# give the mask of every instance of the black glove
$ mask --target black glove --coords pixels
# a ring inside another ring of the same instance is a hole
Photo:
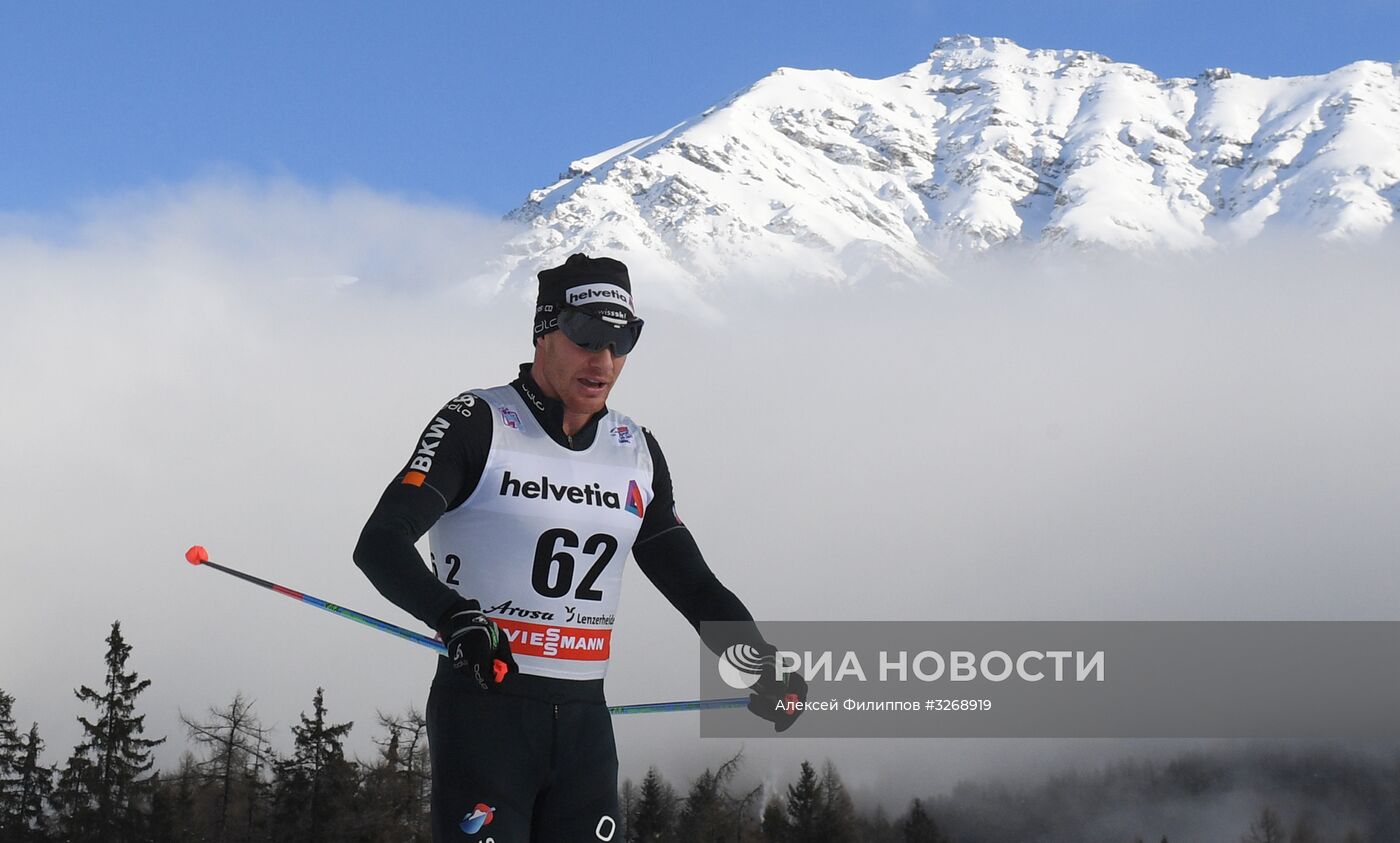
[[[501,682],[509,672],[519,672],[511,654],[507,637],[494,622],[481,611],[478,601],[464,599],[446,612],[439,623],[439,634],[447,648],[447,656],[455,670],[464,673],[481,691],[490,690]]]
[[[761,658],[765,669],[756,683],[750,688],[751,694],[746,708],[756,715],[773,723],[776,732],[782,732],[791,727],[802,711],[801,703],[805,702],[809,688],[799,669],[786,675],[780,680],[777,675],[776,649],[769,647]]]

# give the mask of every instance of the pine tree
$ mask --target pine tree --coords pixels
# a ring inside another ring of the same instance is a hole
[[[431,834],[428,822],[427,799],[430,782],[425,719],[416,711],[410,710],[407,718],[378,714],[379,723],[387,732],[387,738],[375,742],[380,748],[380,761],[365,768],[363,776],[362,811],[365,815],[361,830],[362,835],[376,839],[403,841],[428,841]]]
[[[899,843],[904,839],[901,829],[890,821],[883,806],[877,804],[873,812],[869,814],[858,816],[855,821],[856,833],[856,838],[864,843]]]
[[[717,839],[722,840],[726,826],[721,788],[723,782],[707,768],[694,780],[681,808],[678,827],[685,829],[688,841],[696,843],[714,843]]]
[[[264,737],[256,746],[248,781],[249,793],[243,826],[247,831],[247,840],[261,842],[271,839],[270,832],[275,791],[274,775],[279,762],[275,750]]]
[[[94,838],[83,831],[95,821],[91,782],[93,778],[90,759],[76,751],[58,773],[57,783],[50,800],[57,828],[62,836],[73,843],[83,843]]]
[[[362,820],[359,832],[368,839],[398,839],[405,834],[398,814],[402,799],[399,792],[402,787],[399,731],[390,725],[388,739],[380,745],[380,757],[377,763],[363,766],[362,775],[361,810]],[[379,714],[380,722],[384,724],[384,714]]]
[[[209,751],[208,757],[195,765],[199,782],[212,798],[213,805],[208,825],[217,843],[230,839],[248,839],[252,816],[244,804],[256,798],[256,784],[253,772],[260,749],[266,739],[266,730],[261,726],[252,710],[252,703],[238,693],[227,707],[210,710],[205,722],[198,722],[182,714],[181,719],[193,741]]]
[[[764,839],[767,843],[787,843],[790,835],[790,827],[784,802],[775,792],[770,797],[764,807],[760,828]]]
[[[821,784],[811,764],[805,760],[801,762],[799,781],[795,785],[788,785],[786,802],[788,830],[786,840],[790,843],[823,843],[826,839],[825,832],[820,823],[823,806],[823,797]]]
[[[6,817],[11,813],[16,802],[15,787],[15,774],[19,763],[20,743],[13,718],[13,697],[0,689],[0,832],[6,829]]]
[[[274,804],[277,839],[302,843],[315,843],[344,837],[347,830],[353,826],[357,780],[355,766],[344,758],[343,742],[354,723],[331,724],[327,722],[323,688],[317,688],[313,703],[313,715],[309,719],[303,711],[300,725],[292,728],[295,738],[293,756],[277,763]]]
[[[1242,843],[1284,843],[1285,835],[1283,823],[1276,812],[1267,806],[1262,809],[1258,819],[1251,824],[1249,833],[1241,838]]]
[[[913,802],[908,815],[903,822],[903,839],[908,843],[947,843],[947,839],[927,812],[921,800],[916,798]]]
[[[197,818],[197,793],[200,777],[198,765],[192,753],[186,751],[182,756],[180,765],[174,777],[166,782],[162,790],[172,818],[171,828],[172,842],[194,839],[208,839],[204,828]]]
[[[679,828],[684,829],[687,841],[698,843],[714,843],[732,840],[735,827],[743,819],[738,815],[749,799],[736,799],[727,792],[726,785],[738,770],[743,756],[740,752],[711,772],[708,768],[694,780],[680,813]]]
[[[171,783],[168,778],[158,772],[153,777],[151,785],[152,794],[150,814],[147,820],[144,839],[150,843],[179,843],[183,841],[204,838],[193,833],[189,825],[193,812],[192,798],[184,805],[180,804],[181,796],[192,796],[189,791]]]
[[[10,775],[6,780],[4,810],[0,817],[0,839],[17,843],[47,840],[44,805],[52,793],[52,769],[40,763],[44,743],[39,736],[37,723],[33,723],[26,737],[18,740],[16,759]]]
[[[854,817],[854,806],[832,762],[828,759],[824,764],[820,784],[821,801],[818,816],[818,826],[824,830],[824,840],[828,843],[848,843],[855,840]]]
[[[627,843],[668,843],[675,839],[676,797],[672,788],[660,775],[656,768],[651,767],[643,780],[637,800],[634,815],[627,818]]]
[[[637,800],[637,789],[630,778],[624,780],[619,791],[619,808],[621,816],[620,834],[616,836],[623,841],[628,841],[632,839],[630,829],[631,818],[634,814]]]
[[[421,712],[410,709],[405,720],[401,722],[400,741],[400,755],[405,786],[403,792],[405,801],[401,811],[412,833],[411,841],[427,841],[431,839],[430,802],[432,773],[428,741],[426,719]]]
[[[761,816],[756,807],[766,788],[760,783],[741,796],[727,795],[731,808],[734,826],[734,842],[749,839],[761,832]]]
[[[106,671],[103,694],[83,685],[74,693],[79,700],[94,705],[98,716],[93,720],[79,716],[85,735],[62,771],[54,800],[62,827],[72,841],[124,842],[134,840],[142,821],[140,799],[149,780],[140,777],[152,768],[151,749],[164,741],[144,739],[144,715],[135,715],[135,698],[150,685],[150,680],[139,680],[136,672],[126,672],[126,664],[132,649],[122,638],[119,622],[114,622],[107,640]]]

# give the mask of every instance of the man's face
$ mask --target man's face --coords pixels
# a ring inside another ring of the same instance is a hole
[[[543,336],[536,345],[534,366],[530,372],[546,394],[561,401],[569,412],[591,415],[603,409],[609,394],[624,366],[627,356],[614,356],[611,346],[594,353],[571,342],[559,329]]]

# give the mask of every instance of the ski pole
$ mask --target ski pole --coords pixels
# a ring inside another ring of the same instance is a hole
[[[443,643],[435,639],[294,590],[210,561],[207,550],[202,546],[194,545],[186,552],[185,557],[190,564],[197,566],[203,565],[335,614],[411,641],[433,650],[442,655],[447,653]]]
[[[701,700],[691,700],[612,706],[607,709],[613,714],[661,713],[679,711],[697,711],[742,708],[747,706],[748,698],[743,697]]]
[[[185,558],[192,565],[199,566],[203,565],[340,616],[427,647],[442,655],[446,655],[446,648],[442,642],[396,625],[326,601],[211,561],[204,546],[194,545],[186,552]],[[720,699],[675,701],[616,706],[609,707],[609,713],[618,714],[721,709],[744,707],[747,703],[746,697]],[[495,668],[498,683],[502,680],[508,667],[502,660],[495,660]]]

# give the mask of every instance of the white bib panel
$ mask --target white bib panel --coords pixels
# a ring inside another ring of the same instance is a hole
[[[475,599],[509,638],[511,651],[522,673],[566,679],[601,679],[606,673],[624,563],[653,498],[651,454],[639,425],[611,409],[600,421],[591,447],[573,452],[550,439],[513,386],[472,391],[486,402],[493,417],[492,442],[483,475],[470,497],[455,510],[445,513],[428,532],[434,567],[439,579],[465,597]]]

